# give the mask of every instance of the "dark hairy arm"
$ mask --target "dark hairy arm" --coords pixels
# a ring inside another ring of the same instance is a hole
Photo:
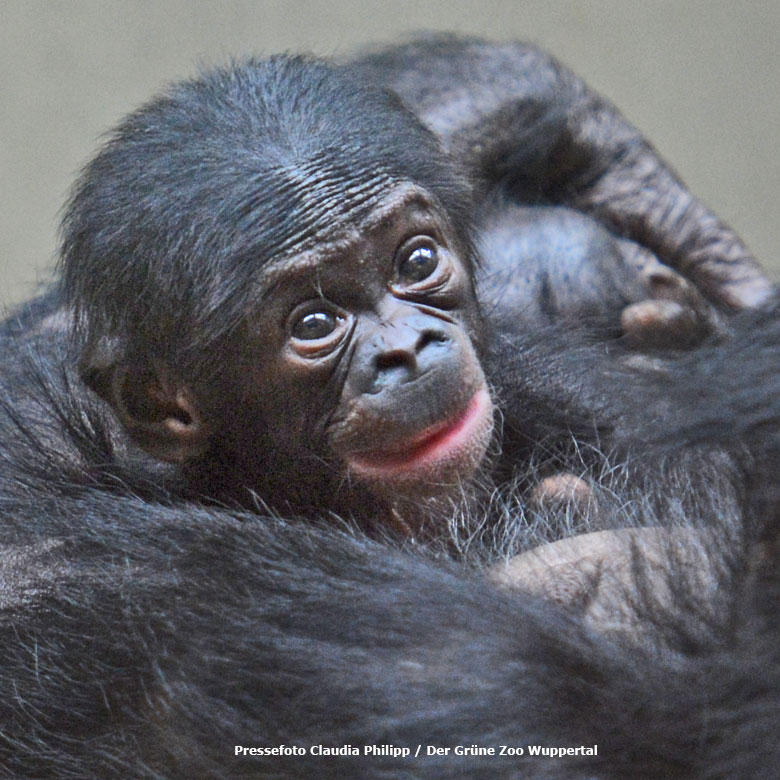
[[[618,236],[639,243],[695,283],[710,300],[728,310],[759,304],[767,298],[772,286],[738,236],[693,195],[636,129],[627,122],[613,105],[588,88],[582,80],[543,51],[523,43],[494,44],[474,39],[425,38],[364,57],[353,65],[357,70],[394,90],[455,155],[462,159],[487,193],[497,187],[514,194],[520,202],[567,205],[592,216]]]

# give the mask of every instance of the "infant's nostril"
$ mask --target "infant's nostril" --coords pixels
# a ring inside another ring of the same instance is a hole
[[[413,367],[415,363],[414,355],[408,351],[399,349],[386,352],[379,355],[375,358],[375,364],[378,371],[386,371],[401,367]]]

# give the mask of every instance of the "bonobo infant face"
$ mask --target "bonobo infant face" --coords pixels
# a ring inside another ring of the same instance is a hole
[[[249,490],[279,510],[312,508],[371,512],[388,497],[438,495],[468,479],[483,458],[492,427],[492,406],[474,346],[480,320],[472,283],[471,188],[461,168],[444,153],[435,137],[392,94],[355,80],[348,72],[306,59],[282,57],[219,69],[178,85],[129,116],[81,176],[69,205],[63,231],[63,278],[83,342],[79,363],[83,380],[110,403],[131,438],[155,458],[182,464],[181,473],[196,494],[221,501],[246,500]]]
[[[245,404],[263,418],[261,425],[272,449],[305,463],[314,449],[338,473],[383,494],[432,495],[447,491],[470,477],[484,456],[493,426],[492,403],[474,347],[479,317],[468,263],[451,224],[424,191],[411,185],[398,185],[379,201],[366,220],[312,250],[276,260],[264,270],[256,317],[247,317],[245,365],[250,366]]]

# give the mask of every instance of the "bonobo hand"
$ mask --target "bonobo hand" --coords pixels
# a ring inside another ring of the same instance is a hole
[[[603,531],[583,534],[538,547],[493,567],[489,576],[499,584],[556,602],[600,632],[617,631],[630,638],[644,641],[643,626],[647,627],[646,615],[638,614],[635,604],[662,611],[683,593],[715,592],[717,580],[714,564],[707,554],[707,535],[690,528],[648,527]]]
[[[503,332],[521,332],[559,323],[575,326],[592,325],[598,333],[611,338],[622,335],[624,345],[635,351],[649,351],[693,348],[707,336],[725,327],[726,316],[707,300],[694,284],[662,262],[649,250],[630,240],[618,240],[589,216],[565,207],[526,207],[504,204],[483,210],[479,224],[480,248],[483,260],[478,272],[478,288],[484,313]]]

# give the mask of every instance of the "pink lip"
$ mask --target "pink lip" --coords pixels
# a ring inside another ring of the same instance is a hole
[[[378,472],[384,474],[397,471],[406,471],[437,461],[470,440],[474,430],[480,423],[489,405],[489,395],[483,388],[475,393],[466,409],[454,418],[435,425],[415,437],[408,448],[398,453],[377,452],[373,453],[361,453],[350,458],[350,465],[359,472]]]

